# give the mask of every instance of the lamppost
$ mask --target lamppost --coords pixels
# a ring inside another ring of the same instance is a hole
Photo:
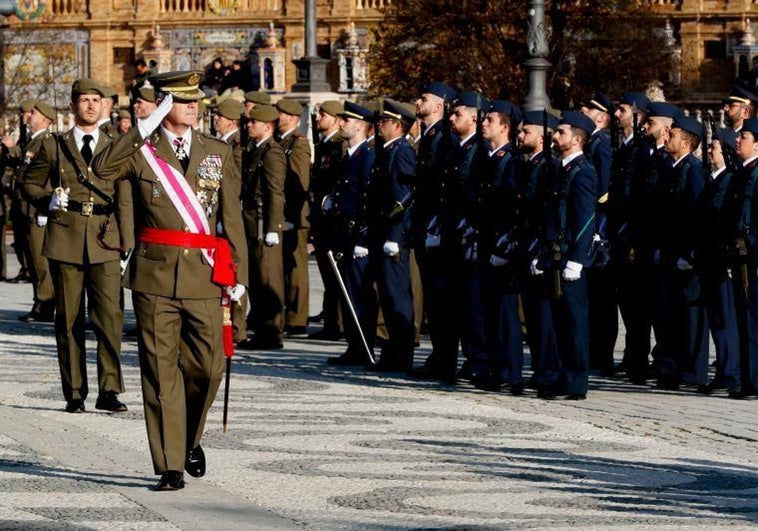
[[[529,59],[523,63],[527,70],[527,94],[524,101],[523,108],[528,111],[545,109],[550,107],[550,102],[546,90],[547,71],[551,65],[547,58],[549,51],[545,19],[545,0],[528,0],[528,14],[529,18],[528,25],[527,43]]]
[[[305,56],[292,62],[296,65],[296,83],[292,86],[292,91],[298,93],[329,92],[331,88],[326,79],[326,67],[329,61],[318,57],[316,43],[317,18],[316,7],[316,0],[305,0]]]

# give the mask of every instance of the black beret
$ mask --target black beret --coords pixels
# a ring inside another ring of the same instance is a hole
[[[439,97],[446,101],[452,101],[456,96],[456,91],[446,84],[441,82],[431,82],[424,86],[421,92],[424,93],[429,93]]]
[[[568,125],[579,128],[585,131],[590,135],[593,133],[596,128],[594,121],[582,113],[577,111],[564,111],[561,119],[558,125]]]

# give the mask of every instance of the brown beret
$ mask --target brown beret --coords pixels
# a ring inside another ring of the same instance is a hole
[[[139,98],[149,102],[154,103],[155,101],[155,93],[154,88],[144,86],[138,90],[138,96]]]
[[[250,119],[254,121],[265,122],[273,122],[279,119],[279,115],[275,107],[269,105],[261,104],[257,104],[255,108],[250,111]]]
[[[55,109],[51,106],[41,101],[37,101],[34,107],[38,112],[50,120],[55,122],[56,117],[56,113]]]
[[[77,80],[72,84],[71,95],[71,100],[74,101],[79,95],[88,94],[96,94],[103,95],[103,89],[98,83],[91,79],[83,78]]]
[[[303,106],[297,101],[293,99],[280,99],[276,105],[276,109],[286,114],[294,116],[301,116],[304,110]]]
[[[36,104],[36,100],[30,99],[26,100],[25,100],[20,103],[20,112],[29,112],[34,108]]]
[[[198,102],[197,109],[198,115],[201,116],[205,114],[206,109],[206,105],[204,101],[200,100]]]
[[[108,98],[112,98],[118,95],[117,91],[112,88],[112,87],[105,85],[101,85],[103,98],[104,97]]]
[[[119,111],[119,120],[123,119],[127,119],[131,120],[131,115],[128,111],[124,110],[120,110],[122,111]]]
[[[232,99],[227,99],[218,104],[216,111],[218,114],[230,120],[239,120],[241,115],[244,113],[244,107],[242,103]]]
[[[250,91],[245,93],[244,97],[246,101],[257,104],[271,104],[271,96],[266,92],[258,90],[259,91]]]
[[[328,100],[321,103],[319,109],[325,113],[336,117],[340,113],[344,112],[344,105],[342,102],[335,100]]]

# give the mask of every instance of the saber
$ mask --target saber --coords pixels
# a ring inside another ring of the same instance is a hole
[[[222,306],[223,316],[223,347],[226,360],[225,375],[225,386],[222,424],[224,434],[227,430],[228,409],[230,385],[231,367],[231,361],[234,354],[234,348],[232,326],[232,317],[233,307],[236,303],[228,299],[226,294],[223,299],[224,305]]]
[[[231,364],[231,357],[227,355],[226,360],[225,383],[224,401],[223,412],[223,432],[226,433],[227,431],[228,407],[229,399],[230,384]]]
[[[328,250],[327,255],[330,263],[336,277],[345,301],[350,311],[351,315],[359,333],[363,345],[370,363],[372,366],[376,365],[376,362],[372,352],[369,348],[354,308],[350,300],[347,290],[340,273],[332,251]]]

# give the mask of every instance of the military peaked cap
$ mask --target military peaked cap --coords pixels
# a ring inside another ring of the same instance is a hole
[[[741,132],[750,132],[753,136],[755,140],[758,140],[758,119],[748,119],[743,121],[743,126],[742,124]]]
[[[379,115],[379,119],[387,118],[394,119],[406,122],[408,124],[412,123],[416,120],[415,109],[408,104],[389,99],[385,99],[384,102],[381,113]]]
[[[457,94],[455,90],[446,84],[441,82],[431,82],[424,86],[421,92],[422,94],[427,93],[432,94],[439,97],[448,102],[454,100]]]
[[[344,110],[337,115],[343,118],[351,118],[358,119],[369,122],[373,121],[374,117],[374,111],[365,107],[349,101],[344,102]]]
[[[580,112],[576,111],[564,111],[561,119],[558,125],[570,125],[568,126],[579,128],[585,131],[590,135],[594,132],[596,126],[593,120]]]
[[[257,104],[255,108],[251,110],[249,115],[251,120],[255,121],[264,122],[273,122],[279,119],[279,114],[276,108],[270,105],[264,104]]]
[[[198,71],[176,71],[158,74],[149,78],[150,83],[154,86],[156,91],[161,91],[165,93],[170,94],[175,98],[181,100],[199,100],[205,97],[205,93],[199,88],[199,84],[202,79],[202,72]]]
[[[595,109],[612,115],[615,109],[612,100],[606,95],[601,92],[597,91],[593,94],[591,99],[585,104],[586,107]]]

